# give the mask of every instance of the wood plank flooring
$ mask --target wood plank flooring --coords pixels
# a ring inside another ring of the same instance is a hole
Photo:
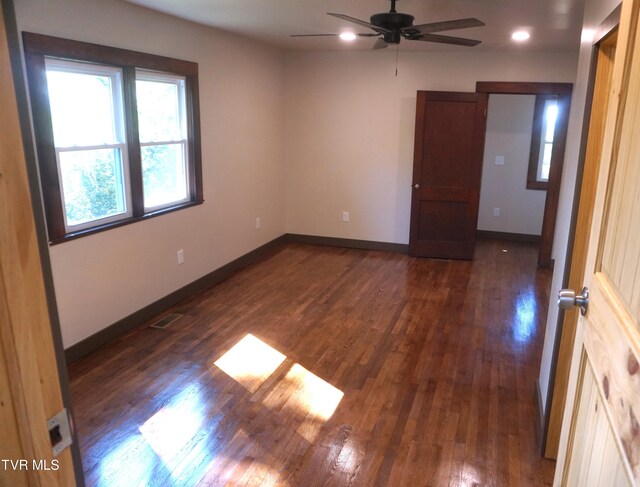
[[[538,374],[551,273],[536,268],[537,248],[530,244],[479,240],[474,262],[409,258],[402,254],[289,244],[268,259],[167,311],[184,315],[163,331],[144,325],[70,366],[73,398],[87,484],[91,486],[193,486],[223,485],[344,486],[539,486],[552,484],[554,463],[540,458],[535,442],[534,385]]]

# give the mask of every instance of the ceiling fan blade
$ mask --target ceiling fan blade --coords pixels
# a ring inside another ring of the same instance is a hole
[[[481,21],[475,18],[467,18],[461,19],[431,23],[409,26],[402,29],[402,34],[411,36],[413,35],[428,34],[436,32],[461,29],[484,26],[485,24]]]
[[[295,34],[289,36],[291,37],[339,37],[340,35],[341,34],[328,33],[325,33],[321,34]],[[356,36],[361,37],[376,37],[380,34],[374,33],[355,33]]]
[[[362,26],[367,27],[381,33],[386,33],[391,32],[387,29],[382,28],[374,25],[370,23],[347,15],[335,13],[327,12],[327,14],[343,20],[357,24]]]
[[[380,37],[376,42],[373,47],[374,50],[380,49],[387,48],[389,44],[385,42],[384,38]]]
[[[292,37],[332,37],[339,36],[339,34],[293,34],[289,36]]]
[[[447,44],[473,47],[481,43],[481,41],[477,40],[456,37],[431,34],[423,34],[425,35],[408,38],[410,40],[414,40]]]

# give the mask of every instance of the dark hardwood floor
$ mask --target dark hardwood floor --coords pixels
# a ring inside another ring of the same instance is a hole
[[[534,386],[538,374],[551,273],[536,268],[537,248],[530,244],[479,240],[474,262],[415,259],[402,254],[289,244],[268,259],[245,270],[212,289],[196,295],[168,311],[184,315],[162,331],[144,325],[70,366],[75,414],[88,486],[274,485],[445,486],[549,486],[553,479],[554,463],[540,458],[535,445]]]

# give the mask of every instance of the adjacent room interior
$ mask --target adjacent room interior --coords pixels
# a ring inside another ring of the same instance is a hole
[[[586,141],[606,136],[589,132],[589,113],[612,113],[594,91],[594,52],[617,28],[621,15],[617,1],[478,2],[391,1],[391,13],[411,12],[417,23],[466,19],[450,33],[443,24],[431,31],[399,30],[354,21],[390,9],[384,0],[266,5],[164,0],[15,0],[2,2],[17,101],[25,165],[35,216],[32,250],[42,258],[42,314],[53,331],[21,335],[8,325],[3,340],[45,341],[50,362],[38,363],[60,387],[21,418],[47,417],[33,446],[17,425],[22,451],[58,459],[61,468],[37,474],[53,485],[549,485],[573,478],[571,412],[578,381],[579,346],[554,301],[576,263],[576,230],[583,179],[590,169]],[[633,480],[633,458],[614,455],[597,470]],[[24,359],[5,344],[8,384]],[[332,34],[360,33],[348,41]]]

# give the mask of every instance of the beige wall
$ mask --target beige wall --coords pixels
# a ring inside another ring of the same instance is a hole
[[[399,76],[395,76],[395,55],[391,50],[372,52],[282,52],[242,38],[158,13],[118,0],[15,0],[19,29],[191,60],[200,64],[200,93],[205,204],[200,206],[51,247],[51,257],[64,343],[68,347],[281,234],[287,232],[406,243],[408,239],[409,211],[416,90],[473,91],[477,80],[541,81],[573,82],[577,60],[571,53],[485,53],[459,50],[453,53],[399,52]],[[176,250],[185,250],[185,265],[177,266]],[[341,223],[341,211],[351,212],[351,222]],[[255,230],[255,217],[262,217],[262,229]]]
[[[548,312],[544,346],[539,379],[541,393],[543,398],[547,397],[549,386],[549,378],[557,325],[558,309],[555,305],[555,297],[561,288],[566,260],[566,249],[568,241],[582,131],[592,50],[592,44],[590,40],[582,43],[580,50],[577,75],[572,98],[572,106],[570,115],[560,196],[553,250],[552,254],[555,261],[554,271],[551,289],[551,303]],[[620,2],[616,0],[587,0],[585,10],[583,26],[584,30],[592,30],[597,28],[615,8]]]
[[[478,224],[479,230],[535,235],[541,235],[546,195],[546,191],[528,190],[526,186],[532,134],[535,95],[500,95],[492,94],[489,98]],[[496,156],[504,156],[504,165],[496,165]],[[494,208],[500,208],[499,216],[494,216]]]
[[[283,148],[284,104],[283,53],[239,37],[180,20],[117,0],[16,0],[18,29],[185,59],[199,63],[204,199],[203,205],[51,247],[51,260],[64,343],[67,347],[284,233],[284,181]],[[177,266],[176,252],[184,248],[185,264]],[[262,229],[255,229],[255,217],[262,217]]]
[[[529,81],[574,82],[577,58],[572,53],[500,53],[463,51],[436,53],[400,51],[398,77],[395,76],[395,51],[348,52],[290,52],[286,58],[286,144],[287,232],[400,243],[408,243],[416,97],[416,90],[475,91],[475,81]],[[341,219],[342,210],[351,212],[351,222],[343,223]]]

